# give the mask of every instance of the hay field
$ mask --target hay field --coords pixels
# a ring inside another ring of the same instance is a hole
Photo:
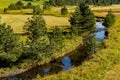
[[[12,14],[0,14],[1,17],[1,21],[7,23],[5,24],[11,25],[11,26],[13,29],[15,33],[22,33],[23,31],[23,27],[28,18],[32,16],[33,15],[24,15],[16,14],[18,15]],[[61,17],[49,16],[43,16],[44,20],[45,19],[47,26],[47,28],[51,28],[51,27],[56,25],[57,26],[69,26],[70,25],[68,21],[69,18],[65,17]]]
[[[120,16],[120,5],[112,5],[110,6],[90,6],[91,10],[93,11],[96,16],[103,16],[104,17],[110,9],[115,15]]]

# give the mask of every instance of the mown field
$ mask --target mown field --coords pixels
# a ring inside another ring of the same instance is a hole
[[[11,26],[13,29],[15,33],[23,33],[23,25],[24,27],[26,20],[27,22],[27,19],[32,17],[32,15],[24,15],[16,14],[18,15],[11,14],[7,15],[9,14],[2,14],[0,15],[1,17],[2,22],[4,22],[8,25],[12,25]],[[61,17],[49,16],[43,16],[44,20],[45,18],[47,28],[50,29],[51,27],[58,26],[69,26],[70,25],[68,21],[69,18],[65,17]]]
[[[97,53],[93,55],[90,59],[83,62],[82,65],[77,66],[79,67],[75,67],[68,71],[64,72],[60,72],[59,74],[48,76],[44,78],[41,78],[38,73],[35,79],[32,80],[54,80],[52,79],[57,80],[120,80],[120,73],[119,75],[120,68],[119,70],[120,64],[120,36],[117,35],[120,35],[120,16],[118,16],[116,17],[116,21],[115,25],[112,26],[108,29],[109,33],[108,37],[107,38],[104,42],[105,48],[103,48],[97,51]]]
[[[112,5],[110,6],[90,6],[92,10],[96,16],[100,16],[105,17],[105,16],[110,9],[115,15],[120,16],[120,5]]]

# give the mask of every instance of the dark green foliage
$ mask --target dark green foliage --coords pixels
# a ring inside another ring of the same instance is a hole
[[[62,30],[57,27],[59,26],[55,26],[54,30],[53,28],[53,33],[54,34],[50,35],[50,44],[53,50],[53,53],[57,52],[61,52],[62,49],[64,45],[63,42],[64,44],[64,39],[63,35]]]
[[[27,44],[31,47],[28,47],[30,51],[30,53],[31,53],[33,58],[38,59],[42,59],[43,56],[44,58],[47,54],[47,50],[49,45],[49,39],[47,35],[47,30],[45,26],[46,26],[46,24],[44,20],[41,16],[41,15],[35,15],[31,18],[33,19],[29,19],[26,24],[24,29],[29,33],[29,43]]]
[[[68,14],[68,10],[65,5],[62,9],[61,7],[61,15],[67,15]]]
[[[86,51],[83,52],[86,54],[91,54],[95,53],[96,45],[96,40],[95,36],[88,35],[90,36],[88,38],[84,38],[87,40],[83,40],[84,44],[82,48]]]
[[[103,24],[104,25],[107,27],[108,27],[112,26],[115,22],[115,16],[112,12],[111,10],[107,12],[109,13],[107,14],[105,20]]]
[[[77,35],[78,35],[78,30],[76,26],[72,25],[71,28],[71,32],[72,36]]]
[[[80,1],[78,0],[49,0],[50,4],[50,5],[54,6],[58,6],[71,5],[75,5]]]
[[[17,61],[21,55],[23,51],[22,46],[22,44],[23,43],[19,42],[19,37],[16,35],[14,33],[10,26],[8,26],[4,24],[0,24],[0,60],[5,61],[11,63]]]
[[[34,7],[33,6],[31,2],[29,2],[25,7],[26,9],[30,9]]]
[[[24,4],[20,1],[19,1],[15,4],[18,10],[19,9],[23,9],[24,8]]]
[[[45,1],[43,6],[43,10],[49,10],[50,8],[50,3],[47,1]]]
[[[79,2],[85,2],[87,4],[96,5],[101,6],[115,4],[119,4],[120,2],[120,0],[50,0],[50,4],[53,6],[57,6],[70,5],[78,5]]]
[[[30,36],[29,35],[29,39],[33,40],[32,41],[37,39],[37,37],[38,39],[40,35],[41,36],[42,34],[42,36],[47,33],[46,29],[47,30],[45,26],[46,26],[46,24],[44,20],[40,15],[38,16],[37,17],[36,15],[31,18],[33,19],[28,19],[28,22],[27,20],[26,24],[24,28],[26,32],[27,30],[27,34],[28,32]]]
[[[6,13],[7,13],[8,8],[7,10],[7,8],[4,8],[3,12]]]
[[[49,0],[50,5],[55,6],[56,6],[56,0]]]
[[[16,10],[17,8],[17,6],[15,4],[11,3],[8,7],[9,10]]]
[[[13,10],[22,9],[24,8],[24,4],[20,1],[16,2],[15,4],[11,3],[8,7],[9,10]]]
[[[42,10],[41,10],[40,6],[33,6],[33,14],[36,15],[42,14]]]
[[[19,1],[14,4],[12,3],[8,6],[9,7],[5,9],[12,10],[16,10],[25,9],[29,9],[33,8],[33,6],[31,2],[28,2],[25,6],[24,3],[21,1]]]
[[[84,32],[89,32],[87,31],[92,32],[94,29],[95,31],[95,17],[93,13],[90,9],[89,6],[84,3],[80,3],[80,4],[76,9],[74,13],[73,13],[71,18],[70,16],[70,20],[69,20],[72,27],[76,27],[73,29],[77,29],[79,34],[82,34]]]
[[[35,1],[33,0],[24,0],[27,1]]]

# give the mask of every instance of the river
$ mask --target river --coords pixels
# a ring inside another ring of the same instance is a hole
[[[50,63],[40,66],[36,67],[21,74],[14,76],[5,78],[2,80],[6,79],[4,80],[30,80],[35,77],[36,77],[37,73],[38,74],[43,77],[45,76],[59,73],[61,71],[66,71],[74,67],[74,66],[78,66],[79,65],[89,56],[85,55],[83,55],[84,53],[84,51],[81,45],[79,48],[74,51],[69,54],[71,55],[67,55],[63,57],[56,60],[50,62]],[[96,22],[96,31],[95,35],[97,36],[95,36],[97,41],[101,42],[103,41],[105,37],[105,33],[106,29],[105,28],[102,24],[102,22]]]

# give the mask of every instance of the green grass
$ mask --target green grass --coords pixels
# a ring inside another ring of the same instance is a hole
[[[40,78],[38,77],[35,79],[32,80],[54,80],[52,79],[59,80],[119,80],[120,78],[119,74],[116,74],[120,72],[118,71],[116,73],[113,71],[119,70],[120,70],[118,65],[120,64],[120,36],[117,35],[120,35],[120,22],[119,24],[120,20],[120,18],[118,15],[116,19],[117,20],[114,26],[112,26],[108,29],[109,33],[108,37],[109,38],[105,39],[104,43],[106,47],[106,48],[98,50],[97,53],[92,56],[91,59],[87,60],[82,63],[82,65],[80,65],[77,67],[75,67],[70,70],[66,72],[60,72],[59,74],[48,76],[44,78]]]
[[[7,6],[11,3],[14,3],[18,1],[19,0],[0,0],[0,9],[5,9],[3,8],[9,7]]]
[[[0,0],[0,9],[2,9],[3,11],[3,9],[8,7],[8,5],[10,5],[11,3],[15,3],[20,0]],[[49,1],[47,0],[42,0],[38,1],[33,1],[32,4],[34,5],[38,5],[42,6],[44,2],[45,1]],[[30,1],[22,1],[25,5]]]

